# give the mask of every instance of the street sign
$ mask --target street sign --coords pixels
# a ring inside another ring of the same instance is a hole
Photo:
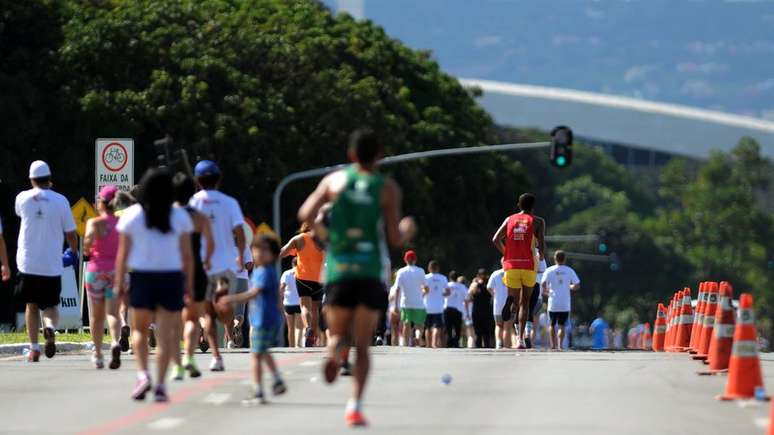
[[[95,196],[103,186],[110,185],[114,185],[120,190],[127,192],[134,186],[134,144],[133,139],[107,139],[101,138],[96,140],[95,153]]]
[[[86,223],[89,219],[97,216],[97,213],[90,203],[85,198],[81,198],[71,207],[71,211],[76,224],[76,232],[80,237],[84,237]]]
[[[278,238],[278,236],[274,230],[265,222],[262,222],[256,227],[255,232],[256,235],[267,235],[274,238]]]

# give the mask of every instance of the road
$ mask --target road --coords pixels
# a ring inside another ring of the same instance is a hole
[[[370,434],[622,434],[729,434],[764,433],[770,405],[757,402],[740,403],[715,401],[714,396],[723,390],[726,377],[699,377],[694,373],[700,366],[683,355],[636,352],[538,352],[402,349],[381,347],[375,349],[374,374],[366,396],[365,412],[371,423]],[[0,433],[69,433],[92,434],[133,433],[240,434],[244,433],[337,434],[344,432],[343,407],[350,390],[349,378],[328,387],[320,382],[321,353],[279,350],[276,354],[289,386],[289,392],[268,405],[244,408],[240,401],[250,393],[248,374],[249,353],[225,353],[227,373],[205,373],[203,378],[170,384],[173,401],[169,404],[135,403],[128,398],[134,379],[134,361],[128,356],[121,370],[96,372],[89,364],[87,355],[57,355],[54,359],[31,365],[16,358],[0,360]],[[774,357],[763,356],[763,368],[767,384],[774,387]],[[445,386],[440,380],[444,373],[451,374],[452,382]],[[198,355],[200,366],[208,364],[209,355]]]

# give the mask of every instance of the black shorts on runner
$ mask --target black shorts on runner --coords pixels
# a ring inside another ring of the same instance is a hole
[[[24,303],[35,304],[41,310],[56,306],[60,304],[61,287],[61,276],[44,276],[20,273],[15,291],[15,295],[18,300]]]
[[[512,311],[512,305],[514,298],[510,296],[507,297],[500,315],[503,322],[511,321],[515,320],[514,318],[514,314]]]
[[[300,305],[284,305],[284,310],[286,314],[291,315],[301,314],[301,309]]]
[[[566,325],[567,321],[569,317],[569,312],[549,312],[550,322],[551,325],[554,326],[558,325],[562,326]]]
[[[326,304],[336,306],[347,308],[354,308],[361,305],[373,310],[385,310],[388,305],[388,296],[383,281],[376,279],[347,279],[330,283],[326,286]]]
[[[528,321],[532,321],[536,313],[539,312],[542,305],[542,298],[540,298],[540,285],[537,283],[533,289],[529,304],[529,308]]]
[[[318,282],[305,280],[296,279],[297,289],[299,297],[310,297],[314,301],[322,301],[324,293],[322,284]]]
[[[202,302],[206,300],[207,292],[209,283],[209,279],[206,273],[202,267],[202,269],[196,268],[194,272],[194,279],[193,298],[194,302]]]
[[[184,305],[183,299],[184,289],[184,277],[182,272],[141,272],[130,272],[130,284],[129,301],[131,307],[140,309],[155,310],[159,307],[169,311],[181,311]]]
[[[427,314],[425,324],[425,328],[445,328],[445,321],[443,313],[435,313],[433,314]]]

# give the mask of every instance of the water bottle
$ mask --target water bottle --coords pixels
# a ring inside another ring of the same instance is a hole
[[[764,387],[762,386],[756,386],[754,392],[754,396],[757,401],[765,401],[768,399],[767,398]]]
[[[29,362],[28,354],[29,355],[31,351],[29,348],[24,348],[22,351],[22,352],[24,359],[25,362]]]

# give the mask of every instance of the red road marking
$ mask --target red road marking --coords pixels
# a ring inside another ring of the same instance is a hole
[[[169,403],[155,403],[149,404],[134,412],[107,422],[95,427],[79,432],[79,435],[101,435],[108,434],[122,430],[146,421],[176,404],[183,402],[192,396],[203,392],[230,381],[247,377],[250,372],[245,371],[232,374],[228,374],[215,378],[203,380],[193,386],[182,389],[171,395]],[[277,361],[277,365],[281,367],[302,362],[319,354],[303,354]]]

